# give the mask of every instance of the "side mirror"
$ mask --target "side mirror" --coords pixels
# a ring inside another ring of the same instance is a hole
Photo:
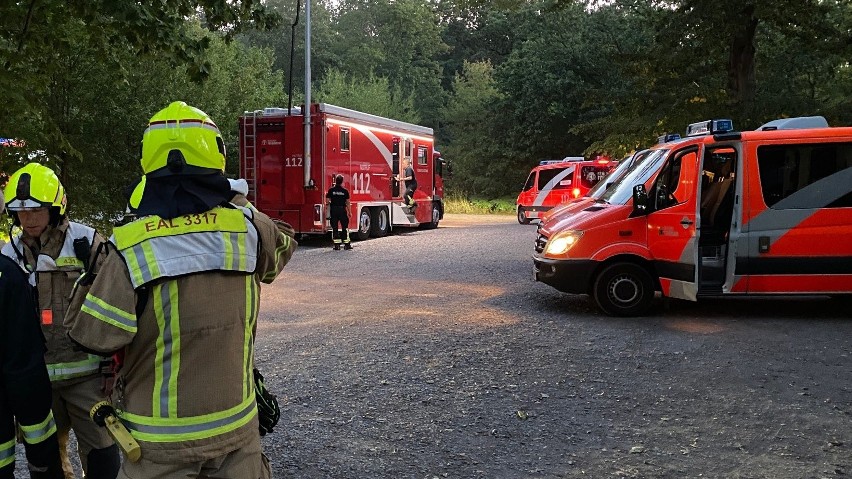
[[[647,209],[648,197],[647,192],[643,184],[633,186],[633,215],[642,215],[647,214]]]

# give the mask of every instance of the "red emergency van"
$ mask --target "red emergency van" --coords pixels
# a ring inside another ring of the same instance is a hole
[[[655,146],[642,165],[616,182],[597,202],[555,224],[535,239],[534,278],[567,293],[590,294],[601,309],[612,315],[639,315],[646,312],[658,290],[663,296],[694,301],[703,296],[819,294],[842,295],[852,294],[852,127],[830,128],[820,116],[771,121],[756,131],[734,132],[731,120],[714,120],[691,124],[684,139]]]
[[[435,228],[443,217],[444,176],[447,164],[434,147],[433,129],[331,105],[321,103],[310,106],[310,157],[305,154],[305,116],[302,109],[269,108],[245,113],[239,120],[240,138],[240,174],[248,183],[248,198],[261,212],[290,223],[299,235],[324,234],[330,230],[325,203],[325,195],[337,174],[344,175],[344,184],[351,196],[350,229],[357,239],[386,236],[394,227],[414,227]],[[413,196],[416,207],[410,208],[404,204],[405,185],[396,179],[403,159],[410,159],[418,185]]]
[[[581,197],[593,187],[615,167],[616,163],[605,157],[598,157],[592,160],[587,160],[582,157],[567,157],[562,160],[544,160],[537,166],[532,169],[516,201],[518,223],[527,224],[533,219],[540,219],[542,214],[561,203]]]

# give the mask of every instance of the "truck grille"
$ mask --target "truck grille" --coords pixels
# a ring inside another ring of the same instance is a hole
[[[535,244],[535,249],[536,253],[542,253],[544,250],[546,243],[548,239],[546,236],[540,234],[537,238]]]

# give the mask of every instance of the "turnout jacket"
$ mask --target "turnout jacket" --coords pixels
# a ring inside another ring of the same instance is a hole
[[[143,458],[159,463],[197,462],[219,457],[246,445],[259,433],[253,376],[254,346],[260,283],[271,283],[289,260],[298,243],[280,231],[269,217],[252,209],[230,205],[170,219],[150,215],[116,228],[110,240],[110,251],[86,295],[81,288],[74,297],[68,318],[71,339],[89,349],[108,354],[122,349],[124,356],[113,397],[119,417],[141,446]]]
[[[105,241],[93,228],[64,219],[57,227],[48,227],[38,240],[40,247],[36,254],[23,242],[21,235],[12,238],[10,243],[3,246],[0,252],[18,263],[20,267],[29,273],[30,282],[37,290],[37,306],[43,333],[47,341],[47,352],[45,358],[50,378],[55,385],[61,386],[75,383],[99,373],[100,363],[104,358],[80,351],[67,337],[67,330],[63,324],[65,315],[70,303],[70,297],[76,281],[81,275],[87,263],[96,260],[95,256],[98,246]],[[74,246],[75,239],[88,245],[82,252],[83,259],[79,258]]]
[[[44,361],[44,338],[39,328],[33,294],[24,272],[10,259],[0,256],[0,476],[7,477],[8,469],[14,469],[15,453],[15,429],[13,419],[17,418],[22,430],[28,458],[32,463],[42,466],[49,464],[58,466],[59,454],[55,433],[56,427],[51,410],[52,395],[50,383]]]

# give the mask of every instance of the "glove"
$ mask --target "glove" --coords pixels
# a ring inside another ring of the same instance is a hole
[[[258,411],[259,427],[260,436],[264,436],[268,433],[271,433],[278,422],[280,418],[280,408],[276,396],[268,392],[265,386],[264,378],[256,367],[253,371],[254,376],[256,399]]]
[[[293,227],[289,224],[281,220],[273,219],[273,221],[280,232],[294,239],[296,233]]]

